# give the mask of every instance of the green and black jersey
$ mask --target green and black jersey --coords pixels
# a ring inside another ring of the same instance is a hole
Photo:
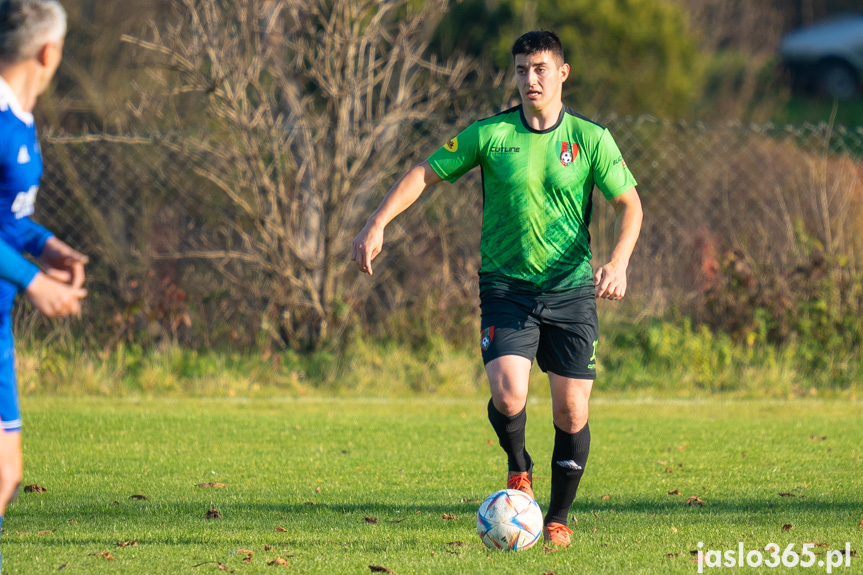
[[[528,127],[520,105],[494,116],[475,122],[429,157],[428,162],[440,177],[453,182],[477,165],[482,169],[484,203],[482,229],[480,287],[502,286],[537,293],[560,292],[592,284],[589,226],[592,206],[592,189],[595,184],[609,200],[637,185],[608,130],[564,107],[559,120],[553,127],[540,131]]]

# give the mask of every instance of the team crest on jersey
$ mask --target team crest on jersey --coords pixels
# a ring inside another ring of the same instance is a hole
[[[494,326],[491,326],[481,331],[481,347],[482,351],[487,351],[493,339],[494,333]]]
[[[26,146],[22,145],[19,150],[17,158],[17,164],[25,164],[30,162],[31,158],[29,154]]]
[[[447,151],[452,152],[456,152],[458,148],[458,144],[457,137],[454,137],[445,144],[444,147]]]
[[[571,144],[567,142],[561,142],[560,161],[564,167],[568,167],[577,157],[579,151],[579,147],[577,143]]]

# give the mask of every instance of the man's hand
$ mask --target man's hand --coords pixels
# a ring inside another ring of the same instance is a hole
[[[46,242],[40,257],[45,273],[55,280],[69,284],[75,288],[81,288],[85,279],[84,267],[89,261],[87,257],[73,249],[63,242],[55,237],[51,237]]]
[[[595,297],[610,300],[619,300],[623,298],[625,294],[627,285],[626,274],[626,267],[612,262],[611,262],[597,269],[594,275],[595,293]]]
[[[38,272],[26,289],[26,295],[33,305],[47,317],[62,317],[80,314],[80,300],[87,296],[87,292],[79,286],[69,285],[53,279],[44,273]]]
[[[372,275],[373,273],[371,262],[382,250],[384,236],[382,227],[374,223],[370,219],[362,230],[353,241],[352,255],[350,260],[355,261],[361,271]]]

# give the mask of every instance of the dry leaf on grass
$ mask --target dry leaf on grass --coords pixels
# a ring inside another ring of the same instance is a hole
[[[457,516],[445,513],[442,514],[442,519],[445,520],[458,520],[459,518]]]
[[[220,519],[223,517],[222,516],[218,509],[212,508],[207,511],[205,515],[205,519],[209,520],[214,519]]]
[[[110,560],[112,561],[116,559],[107,551],[102,551],[99,553],[91,553],[87,555],[89,556],[93,556],[106,560]]]
[[[44,535],[52,533],[56,531],[55,529],[51,529],[49,530],[42,530],[38,532],[37,533],[38,536]]]
[[[277,558],[268,562],[267,561],[267,565],[274,566],[287,566],[290,564],[289,563],[286,559],[282,558]]]
[[[610,496],[609,494],[605,494],[601,496],[602,501],[603,500],[606,500],[610,498]]]
[[[811,545],[815,547],[828,547],[829,545],[828,543],[818,542],[810,542],[805,544],[810,545]]]
[[[136,540],[132,540],[134,541],[128,541],[116,542],[116,546],[119,547],[137,546],[138,545],[138,541]]]
[[[857,551],[852,549],[848,554],[849,556],[853,558],[857,558],[859,556],[858,555]],[[845,549],[842,549],[838,550],[840,554],[845,555],[846,550]]]
[[[47,491],[46,487],[36,484],[32,484],[24,487],[24,493],[42,493]]]
[[[690,496],[687,500],[687,505],[692,506],[704,506],[704,503],[699,497],[695,496]]]
[[[810,435],[809,438],[809,440],[816,441],[823,441],[827,439],[827,436],[822,436]]]
[[[674,471],[675,470],[671,467],[669,467],[665,469],[666,474],[667,473],[673,473]]]
[[[545,545],[543,546],[544,554],[550,554],[558,552],[560,549],[560,547],[552,547]]]
[[[315,493],[321,493],[322,491],[323,490],[319,487],[316,487],[315,489]]]
[[[216,482],[206,482],[208,483],[204,483],[196,484],[196,487],[201,488],[225,488],[227,484]]]
[[[782,529],[784,531],[789,531],[793,529],[793,525],[791,524],[783,524]]]
[[[680,495],[680,493],[678,489],[673,489],[675,490],[669,491],[666,493],[669,495]]]
[[[779,492],[778,495],[782,497],[796,497],[796,495],[792,493],[784,492]]]
[[[68,562],[66,562],[62,564],[57,568],[57,571],[60,571],[64,569],[68,564]]]
[[[369,516],[364,516],[364,521],[368,523],[376,524],[380,521],[379,520],[378,518]]]
[[[287,532],[288,530],[282,526],[279,526],[275,528],[275,532]]]
[[[858,525],[858,530],[863,530],[863,519],[861,519],[860,523]]]
[[[148,497],[144,495],[140,494],[134,494],[129,496],[129,499],[150,501]]]
[[[392,570],[383,566],[369,565],[370,572],[375,573],[387,573],[393,575],[396,573]]]

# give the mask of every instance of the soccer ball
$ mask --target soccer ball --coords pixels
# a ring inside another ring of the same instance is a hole
[[[543,522],[542,512],[535,500],[522,491],[508,489],[493,493],[482,502],[477,513],[477,529],[483,543],[490,549],[494,549],[518,551],[529,548],[537,542],[542,534]]]

